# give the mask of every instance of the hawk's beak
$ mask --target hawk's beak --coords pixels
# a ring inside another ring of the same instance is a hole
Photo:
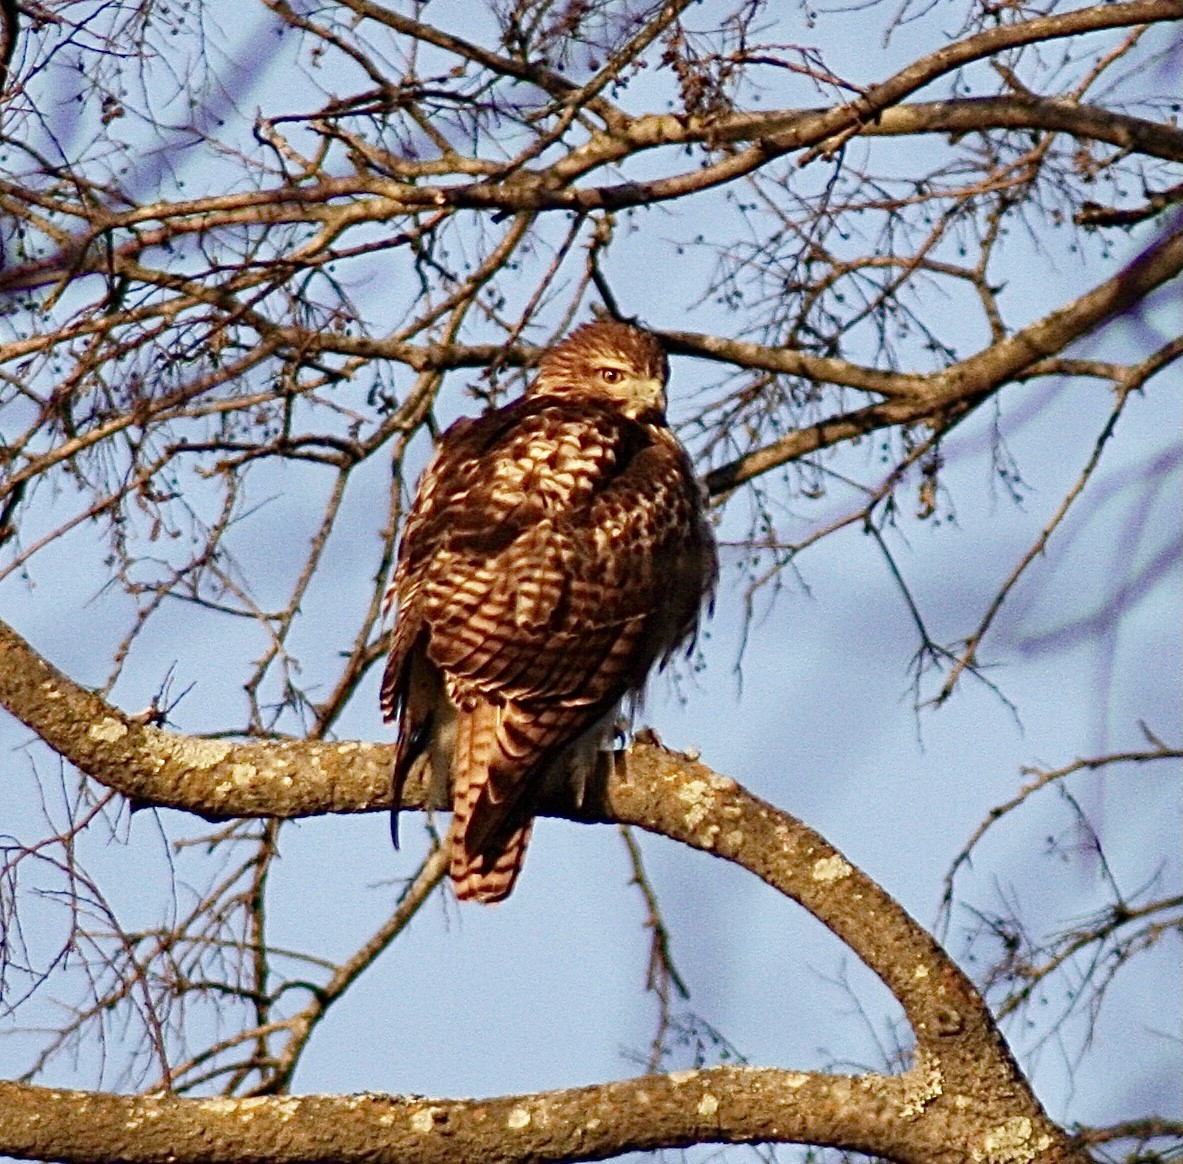
[[[633,398],[642,409],[656,409],[660,411],[664,411],[666,404],[665,386],[661,380],[654,378],[634,381]]]

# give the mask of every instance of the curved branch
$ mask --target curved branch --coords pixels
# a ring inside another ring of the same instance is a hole
[[[941,1151],[968,1161],[992,1159],[989,1143],[1009,1135],[999,1160],[1068,1159],[1073,1150],[1033,1097],[976,989],[943,950],[895,901],[809,827],[690,758],[651,744],[637,744],[623,776],[607,764],[577,806],[566,799],[537,806],[544,815],[635,824],[740,865],[812,912],[877,973],[903,1006],[917,1038],[913,1070],[898,1078],[821,1076],[726,1070],[659,1077],[528,1098],[447,1104],[382,1100],[279,1099],[261,1108],[262,1100],[187,1101],[90,1096],[74,1105],[39,1089],[0,1091],[0,1153],[69,1160],[96,1159],[103,1155],[77,1126],[77,1138],[61,1138],[78,1108],[86,1125],[124,1137],[106,1148],[107,1156],[147,1162],[166,1149],[175,1161],[262,1158],[235,1136],[253,1136],[275,1119],[297,1140],[305,1112],[324,1112],[317,1105],[354,1103],[351,1118],[338,1111],[327,1124],[310,1119],[306,1133],[318,1138],[278,1160],[357,1159],[358,1143],[373,1153],[375,1121],[392,1153],[382,1159],[434,1159],[437,1147],[452,1159],[482,1160],[506,1152],[505,1131],[522,1131],[520,1159],[593,1159],[627,1150],[701,1142],[805,1141],[921,1161]],[[61,754],[98,781],[138,799],[208,815],[300,815],[380,809],[388,803],[391,748],[365,743],[214,743],[141,725],[53,669],[13,631],[0,623],[0,701]],[[423,807],[425,788],[408,787],[404,806]],[[325,1143],[326,1127],[343,1136],[349,1126],[358,1141]],[[28,1117],[46,1105],[61,1114],[46,1122]],[[227,1118],[222,1132],[210,1130],[220,1112]],[[127,1134],[142,1123],[146,1138]]]
[[[603,1159],[627,1152],[710,1143],[804,1142],[845,1147],[909,1162],[940,1157],[946,1161],[1049,1162],[1074,1158],[1062,1136],[1053,1148],[1051,1132],[1021,1117],[970,1136],[954,1134],[948,1119],[935,1118],[931,1080],[916,1070],[899,1077],[872,1076],[840,1077],[754,1068],[718,1067],[530,1095],[477,1100],[445,1100],[376,1095],[190,1099],[156,1096],[131,1097],[0,1083],[0,1151],[19,1158],[82,1162],[115,1158],[133,1164],[309,1164],[330,1159],[347,1164],[371,1164],[585,1160]]]

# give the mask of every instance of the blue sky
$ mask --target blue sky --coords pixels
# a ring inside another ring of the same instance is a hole
[[[1181,738],[1178,369],[1166,371],[1128,406],[1091,494],[1012,593],[981,652],[990,678],[1017,710],[969,676],[945,708],[916,711],[907,667],[918,642],[909,614],[874,542],[854,526],[809,549],[777,595],[762,591],[743,647],[745,576],[727,549],[715,617],[701,643],[705,670],[654,680],[644,716],[673,747],[698,747],[705,762],[816,827],[927,925],[935,922],[945,870],[982,818],[1021,786],[1024,765],[1060,766],[1079,756],[1142,746],[1140,721],[1171,742]],[[517,891],[499,908],[460,907],[437,896],[317,1032],[294,1084],[299,1091],[389,1090],[452,1096],[527,1091],[629,1075],[648,1048],[655,1007],[643,990],[648,945],[624,850],[613,828],[540,821]],[[655,837],[640,841],[692,996],[680,1009],[703,1017],[752,1062],[802,1068],[881,1066],[900,1034],[898,1007],[865,969],[803,911],[738,870]],[[915,492],[901,491],[901,522],[887,539],[938,640],[964,636],[1077,476],[1111,405],[1110,389],[1093,381],[1009,385],[946,441],[941,523],[915,519]],[[1177,938],[1119,972],[1087,1053],[1081,1017],[1049,1034],[1059,994],[1007,1029],[1053,1117],[1090,1122],[1153,1113],[1178,1116],[1180,1000]],[[385,818],[302,821],[285,827],[271,888],[273,940],[333,957],[345,954],[381,922],[427,839],[413,819],[402,852],[391,852]],[[1086,843],[1067,799],[1048,788],[992,833],[959,883],[960,901],[986,911],[1017,901],[1034,928],[1073,925],[1106,900],[1105,869]],[[102,543],[86,528],[0,585],[4,616],[75,680],[101,684],[129,604],[108,582]],[[235,637],[199,609],[173,606],[148,628],[114,694],[119,706],[138,711],[174,663],[177,690],[194,685],[173,719],[180,730],[212,730],[241,715],[241,677],[260,645],[249,629]],[[1108,872],[1126,896],[1155,879],[1161,896],[1180,886],[1178,766],[1157,764],[1073,777],[1068,787],[1101,839]],[[327,668],[365,593],[388,484],[378,463],[363,470],[325,574],[310,590],[292,646],[311,668]],[[707,256],[675,252],[682,221],[624,237],[609,272],[622,306],[655,326],[731,333],[736,320],[714,304],[691,310]],[[244,524],[240,552],[266,603],[283,594],[323,500],[324,482],[279,469],[259,479],[268,504]],[[158,834],[193,835],[195,821],[144,814],[83,846],[131,926],[167,908],[169,876]],[[1020,327],[1108,274],[1094,253],[1042,252],[1020,236],[1008,245],[1008,322]],[[57,764],[11,718],[0,722],[6,776],[0,807],[6,833],[36,830],[35,773],[52,788]],[[836,486],[825,499],[776,502],[777,532],[796,541],[850,502]],[[1094,350],[1121,354],[1151,331],[1177,329],[1177,287],[1140,321],[1113,325]],[[390,739],[376,709],[376,674],[369,677],[339,726],[342,737]],[[1003,494],[991,460],[996,423],[1026,483],[1021,505]],[[822,25],[833,66],[877,73],[915,47],[907,30],[879,65],[843,61],[841,25]],[[673,360],[674,417],[715,370],[696,360]],[[877,445],[870,440],[825,462],[868,481],[875,477]],[[33,1040],[13,1033],[0,1024],[0,1071],[7,1076],[25,1065]],[[33,901],[31,934],[49,950],[61,916]],[[76,1071],[55,1065],[46,1081],[84,1083],[94,1077],[94,1048],[85,1048]],[[463,372],[447,378],[441,411],[471,412]],[[734,501],[720,525],[725,540],[743,535],[745,513]],[[960,956],[972,915],[959,907],[947,943]],[[53,521],[70,498],[45,499],[29,531]],[[964,355],[983,342],[980,326],[970,319],[958,341]],[[46,996],[31,1013],[45,1022],[54,1009]],[[1141,244],[1135,237],[1114,244],[1127,257]]]

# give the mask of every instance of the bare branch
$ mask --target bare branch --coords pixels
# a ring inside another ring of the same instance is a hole
[[[1026,377],[1043,361],[1059,353],[1076,340],[1125,311],[1152,290],[1177,277],[1183,268],[1183,227],[1177,227],[1131,261],[1122,271],[1071,303],[988,348],[937,373],[918,379],[911,393],[905,397],[898,379],[889,379],[890,399],[799,429],[772,444],[710,472],[705,479],[711,493],[722,493],[774,468],[818,450],[880,429],[924,421],[942,428],[956,422],[1008,382]],[[790,353],[784,357],[785,366],[804,370],[808,364]]]

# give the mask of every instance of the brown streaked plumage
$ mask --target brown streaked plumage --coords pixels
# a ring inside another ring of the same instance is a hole
[[[494,903],[509,894],[521,866],[532,821],[531,806],[540,789],[555,780],[580,786],[611,731],[620,702],[641,692],[650,670],[694,636],[702,601],[712,592],[717,571],[716,554],[691,462],[664,420],[667,359],[656,336],[630,324],[602,320],[579,328],[546,355],[527,394],[512,404],[450,426],[423,477],[407,520],[387,601],[399,608],[380,697],[385,718],[400,725],[394,772],[394,811],[407,778],[419,765],[430,765],[436,797],[443,804],[451,786],[450,874],[458,898]]]

